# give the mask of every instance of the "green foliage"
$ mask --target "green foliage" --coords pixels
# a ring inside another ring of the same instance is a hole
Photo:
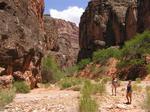
[[[150,48],[149,50],[150,46],[150,33],[149,31],[145,31],[143,34],[139,34],[135,36],[136,37],[131,40],[126,42],[125,45],[122,50],[122,56],[125,57],[127,56],[128,58],[128,56],[133,57],[138,56],[136,55],[141,54],[150,53]]]
[[[0,108],[3,107],[9,103],[12,102],[15,96],[15,89],[13,88],[9,89],[6,89],[0,90]]]
[[[55,60],[52,56],[48,55],[50,56],[44,58],[42,61],[42,66],[44,71],[45,71],[43,75],[44,78],[45,76],[45,80],[46,82],[53,81],[58,81],[65,76],[64,75],[64,74],[60,69],[57,64]]]
[[[88,59],[84,59],[79,62],[78,65],[77,65],[79,70],[81,70],[85,68],[87,64],[88,65],[90,63],[90,59],[86,58]]]
[[[29,93],[30,92],[30,88],[25,82],[21,81],[16,81],[16,83],[15,81],[13,85],[16,90],[17,93]]]
[[[141,92],[142,90],[142,86],[138,85],[136,83],[132,85],[133,91]]]
[[[126,67],[129,66],[142,65],[144,64],[144,60],[139,58],[140,59],[135,59],[125,60],[121,60],[118,64],[117,62],[117,67],[120,68]]]
[[[73,74],[78,72],[78,67],[79,66],[75,65],[74,66],[66,68],[65,71],[65,72],[67,76],[73,75]]]
[[[91,83],[91,81],[89,80],[85,80],[84,85],[81,91],[81,94],[88,96],[92,95],[93,94],[99,93],[101,96],[104,92],[105,93],[106,90],[105,85],[105,81],[107,80],[102,80],[104,79],[101,80],[97,83]]]
[[[95,100],[94,100],[89,96],[87,96],[83,95],[80,99],[80,112],[97,112],[98,108],[98,106]]]
[[[68,77],[61,79],[58,83],[59,87],[62,89],[64,89],[69,88],[73,86],[80,85],[82,83],[82,79],[73,77]]]
[[[144,104],[145,110],[148,112],[150,111],[150,87],[146,87],[146,96]]]
[[[141,83],[141,78],[136,78],[136,83],[138,83],[136,84]]]
[[[93,61],[96,61],[102,63],[106,61],[108,59],[112,57],[117,58],[117,59],[120,58],[121,53],[119,49],[113,48],[108,48],[106,49],[99,50],[95,52],[94,51],[93,57]]]
[[[147,72],[150,73],[150,64],[149,64],[145,67],[147,68]]]

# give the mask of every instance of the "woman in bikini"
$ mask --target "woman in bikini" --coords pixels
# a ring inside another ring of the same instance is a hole
[[[127,88],[127,95],[126,93],[127,103],[125,104],[131,104],[132,100],[132,90],[131,79],[128,83]]]

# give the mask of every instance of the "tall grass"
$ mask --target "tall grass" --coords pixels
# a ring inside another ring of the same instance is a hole
[[[30,91],[30,87],[23,81],[16,81],[16,83],[15,81],[13,85],[16,90],[17,93],[29,93]]]
[[[105,84],[102,80],[98,83],[91,83],[91,81],[89,80],[85,80],[83,87],[81,91],[82,97],[81,95],[80,102],[80,112],[97,112],[98,110],[98,105],[96,101],[97,100],[93,98],[92,95],[97,94],[95,93],[99,93],[101,96],[105,91]]]
[[[81,85],[83,81],[82,79],[74,77],[68,77],[61,79],[58,83],[59,87],[62,89],[64,89],[69,88],[74,86]]]
[[[145,100],[144,105],[146,112],[150,112],[150,86],[146,87],[146,96]]]
[[[64,77],[64,72],[62,72],[58,65],[57,64],[57,63],[54,57],[50,55],[48,56],[44,58],[43,57],[42,64],[42,78],[43,82],[48,83],[49,82],[53,82],[54,80],[54,82],[58,81],[62,78]]]
[[[0,108],[3,107],[9,103],[12,102],[15,96],[15,89],[13,88],[9,89],[6,89],[0,90]]]
[[[97,112],[98,108],[97,102],[93,99],[91,98],[93,97],[89,96],[83,95],[80,99],[80,112]]]

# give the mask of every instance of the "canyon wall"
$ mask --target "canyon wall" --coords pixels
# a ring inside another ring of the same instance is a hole
[[[44,4],[44,0],[0,0],[0,66],[2,70],[0,75],[4,76],[5,75],[12,76],[16,80],[25,80],[29,82],[32,87],[36,86],[37,80],[40,76],[39,77],[39,72],[44,49],[44,35],[43,20]]]
[[[95,50],[112,46],[120,46],[124,45],[124,42],[134,37],[138,32],[140,33],[144,31],[145,30],[150,30],[150,18],[149,20],[150,14],[150,9],[149,11],[150,5],[150,1],[148,0],[137,0],[139,1],[133,0],[91,0],[88,5],[85,11],[81,17],[81,19],[79,27],[79,39],[80,51],[78,56],[78,60],[80,60],[84,58],[87,58],[92,57],[92,54]]]
[[[46,33],[47,47],[46,47],[48,51],[49,51],[51,55],[53,55],[56,59],[61,68],[63,69],[67,67],[71,66],[75,64],[77,60],[79,48],[79,46],[78,41],[79,43],[78,37],[79,33],[78,28],[75,24],[64,20],[51,18],[50,16],[46,15],[45,14],[44,21],[44,25]]]

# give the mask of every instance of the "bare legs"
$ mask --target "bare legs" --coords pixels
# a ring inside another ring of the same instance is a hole
[[[112,95],[115,95],[116,97],[117,87],[114,85],[112,85]]]
[[[127,100],[127,104],[131,104],[132,100],[132,92],[129,92],[129,94],[128,92],[126,96]]]

